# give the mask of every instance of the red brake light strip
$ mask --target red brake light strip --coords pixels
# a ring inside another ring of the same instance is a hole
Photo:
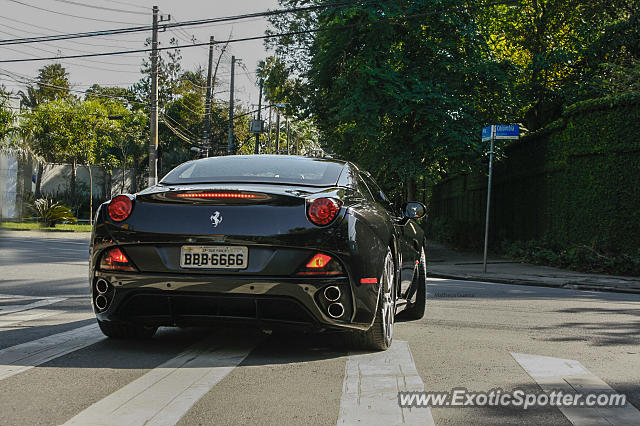
[[[377,284],[378,282],[377,278],[362,278],[360,281],[361,284]]]
[[[264,196],[260,196],[255,194],[237,193],[180,193],[176,194],[171,194],[172,197],[181,198],[224,198],[245,199],[249,199],[264,198]]]

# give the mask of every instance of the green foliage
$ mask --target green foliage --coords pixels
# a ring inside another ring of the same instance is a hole
[[[37,218],[48,227],[52,227],[59,223],[66,222],[74,223],[78,221],[70,209],[61,203],[48,198],[41,198],[34,201],[30,206],[30,208],[33,214]]]
[[[442,242],[457,248],[467,250],[480,249],[483,241],[483,228],[475,223],[462,220],[456,220],[446,217],[437,217],[427,222],[425,231],[426,231],[427,238]]]
[[[273,19],[272,23],[281,31],[294,31],[302,26],[323,26],[331,29],[306,36],[279,39],[279,51],[308,49],[307,54],[301,53],[296,58],[307,56],[308,64],[299,66],[291,62],[284,71],[302,69],[307,82],[305,106],[310,110],[319,129],[322,147],[336,155],[356,162],[376,175],[386,189],[406,188],[408,195],[412,197],[417,183],[425,176],[434,181],[446,170],[468,169],[473,158],[480,154],[476,129],[491,117],[503,115],[500,102],[505,96],[504,82],[508,67],[491,59],[486,43],[481,38],[474,18],[459,0],[428,1],[421,0],[412,2],[392,1],[380,3],[355,4],[337,8],[327,8],[312,14]],[[282,1],[283,6],[307,4],[303,1]],[[272,69],[283,68],[274,60]],[[406,16],[420,16],[420,19],[406,19]]]
[[[64,67],[58,63],[46,65],[39,69],[35,87],[32,85],[27,86],[26,92],[22,91],[18,92],[21,98],[21,102],[24,107],[31,108],[35,108],[42,103],[51,101],[67,99],[70,95],[70,85],[68,77],[69,75]]]
[[[181,65],[182,58],[180,49],[163,50],[158,57],[158,100],[160,109],[164,108],[167,103],[173,100],[180,80],[180,76],[182,72]],[[133,87],[133,91],[139,99],[145,102],[149,102],[151,90],[151,62],[150,57],[143,60],[141,72],[143,76]],[[171,38],[169,42],[170,47],[179,45],[177,38]],[[148,39],[144,42],[146,47],[150,46],[152,40]]]
[[[559,117],[563,106],[585,99],[629,91],[629,87],[624,85],[640,56],[640,32],[638,22],[638,1],[630,0],[524,0],[516,4],[500,4],[478,9],[478,18],[482,32],[487,39],[494,56],[514,64],[516,72],[511,82],[514,96],[509,100],[518,112],[513,121],[523,120],[529,130],[537,130]]]
[[[567,108],[560,120],[506,148],[504,161],[496,163],[492,196],[491,234],[493,243],[503,240],[522,241],[546,239],[564,249],[576,246],[589,246],[601,253],[635,255],[640,247],[640,142],[637,136],[640,131],[640,94],[628,94],[619,97],[585,101]],[[486,197],[486,176],[482,172],[450,178],[436,186],[433,192],[431,220],[443,217],[470,222],[481,229],[484,222]]]
[[[258,63],[257,72],[257,77],[263,80],[265,98],[272,104],[282,103],[287,104],[282,110],[284,114],[290,116],[294,115],[299,116],[304,116],[309,112],[303,111],[307,87],[302,83],[300,78],[295,78],[293,72],[284,61],[274,56],[271,56]]]
[[[0,149],[3,145],[1,143],[4,138],[10,131],[14,129],[15,114],[11,108],[9,102],[9,94],[5,92],[4,87],[0,86]]]
[[[90,206],[90,198],[93,194],[89,191],[89,187],[85,182],[78,181],[74,190],[71,190],[70,186],[56,191],[47,193],[46,197],[59,202],[64,205],[68,206],[74,216],[83,219],[89,219],[88,213]],[[96,206],[107,200],[96,197],[93,200],[93,205]]]
[[[503,242],[502,251],[507,257],[522,262],[562,268],[591,273],[599,273],[619,275],[640,276],[640,252],[633,255],[604,253],[591,246],[583,245],[576,245],[566,248],[546,240],[534,240],[525,242],[520,241],[510,242]]]

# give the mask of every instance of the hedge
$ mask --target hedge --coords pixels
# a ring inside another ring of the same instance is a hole
[[[530,134],[505,148],[505,157],[495,163],[490,232],[492,242],[543,239],[567,247],[573,245],[587,245],[614,253],[625,253],[637,255],[640,251],[640,92],[623,96],[585,101],[568,107],[559,120],[535,133]],[[447,231],[450,238],[468,240],[472,238],[471,246],[479,246],[482,241],[486,204],[486,170],[449,178],[434,186],[430,206],[430,223],[433,230],[445,223],[456,229]],[[455,235],[463,232],[468,235]]]

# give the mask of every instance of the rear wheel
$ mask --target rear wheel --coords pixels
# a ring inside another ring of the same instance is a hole
[[[408,307],[407,307],[403,313],[405,318],[412,320],[415,320],[423,318],[426,308],[427,289],[426,270],[426,258],[424,245],[422,246],[417,272],[415,275],[415,280],[414,284],[416,287],[415,294],[416,300]]]
[[[116,339],[142,339],[151,338],[157,330],[157,327],[145,326],[128,322],[105,322],[97,320],[99,327],[105,336]]]
[[[395,268],[392,255],[390,250],[388,250],[384,261],[383,273],[380,282],[379,300],[377,305],[376,316],[373,325],[365,332],[360,331],[350,332],[350,345],[358,349],[375,350],[385,350],[389,348],[392,342],[395,319],[395,304],[396,300],[395,289]]]

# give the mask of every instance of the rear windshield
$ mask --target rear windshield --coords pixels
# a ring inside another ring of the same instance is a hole
[[[207,183],[222,182],[236,182],[269,183],[321,186],[331,186],[336,184],[344,164],[333,160],[300,157],[274,156],[228,156],[224,157],[213,157],[187,162],[180,165],[171,171],[160,181],[163,184]]]

